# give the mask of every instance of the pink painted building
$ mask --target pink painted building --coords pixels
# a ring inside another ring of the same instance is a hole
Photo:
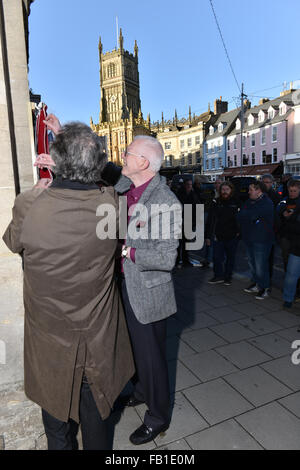
[[[267,167],[274,168],[278,166],[282,161],[285,154],[293,152],[293,139],[294,111],[293,110],[292,91],[272,100],[262,99],[259,105],[245,110],[243,137],[241,143],[241,122],[240,118],[236,119],[235,128],[228,134],[226,146],[227,151],[225,176],[228,176],[240,173],[244,175],[249,174],[256,175],[254,166],[262,166],[261,168],[257,169],[257,175],[264,173],[268,173]],[[242,142],[243,168],[241,173],[241,144]],[[263,166],[261,165],[266,165],[265,170]]]

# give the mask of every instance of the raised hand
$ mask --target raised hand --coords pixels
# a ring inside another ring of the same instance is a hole
[[[34,188],[37,188],[46,189],[51,185],[52,181],[51,179],[47,178],[42,178],[35,184]]]
[[[47,128],[51,130],[55,135],[59,133],[61,128],[61,125],[59,119],[53,114],[51,114],[47,116],[43,122],[46,124]]]
[[[41,168],[48,167],[51,169],[51,167],[56,166],[55,163],[49,154],[47,154],[43,153],[37,156],[35,163],[34,161],[34,166],[36,166],[41,169]]]

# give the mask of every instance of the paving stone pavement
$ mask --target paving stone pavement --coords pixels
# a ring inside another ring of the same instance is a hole
[[[271,296],[261,301],[242,291],[250,280],[235,277],[231,286],[218,285],[214,286],[207,283],[212,274],[211,269],[189,267],[174,271],[174,279],[178,308],[177,314],[168,320],[168,332],[167,351],[172,401],[172,418],[170,428],[162,435],[142,447],[136,447],[130,444],[128,437],[142,422],[146,408],[144,404],[134,408],[114,411],[110,418],[112,448],[117,450],[156,449],[182,450],[195,449],[300,449],[300,365],[294,365],[291,359],[294,351],[291,347],[293,341],[300,338],[300,303],[296,303],[290,311],[283,310],[280,289],[273,288]],[[15,397],[6,393],[6,407],[0,393],[0,445],[10,449],[14,448],[43,449],[46,445],[38,408],[18,393]],[[16,428],[23,421],[22,436],[16,434]]]

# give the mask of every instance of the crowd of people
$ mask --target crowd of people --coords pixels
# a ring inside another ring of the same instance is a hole
[[[197,183],[193,185],[191,180],[186,180],[176,194],[182,204],[204,204],[205,210],[205,245],[202,251],[203,257],[200,267],[208,267],[212,260],[214,276],[207,282],[211,284],[223,283],[230,286],[239,241],[242,240],[245,244],[251,276],[251,284],[245,288],[245,292],[255,294],[256,299],[262,300],[269,296],[271,290],[274,262],[274,252],[276,244],[280,247],[285,274],[283,289],[284,308],[291,308],[293,303],[299,297],[300,259],[300,181],[288,175],[283,176],[281,185],[278,191],[274,190],[275,184],[273,176],[269,174],[265,174],[259,179],[252,181],[249,186],[248,197],[247,201],[241,201],[236,193],[234,185],[229,181],[223,181],[219,179],[215,182],[215,197],[210,200],[203,200]],[[180,249],[177,261],[177,266],[191,265],[189,258],[181,243]]]

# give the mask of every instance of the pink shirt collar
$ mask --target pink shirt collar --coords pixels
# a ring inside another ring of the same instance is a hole
[[[126,193],[127,199],[127,204],[129,209],[132,206],[130,205],[136,204],[149,184],[153,178],[153,177],[141,185],[137,187],[134,186],[134,184],[131,184],[129,191]]]

